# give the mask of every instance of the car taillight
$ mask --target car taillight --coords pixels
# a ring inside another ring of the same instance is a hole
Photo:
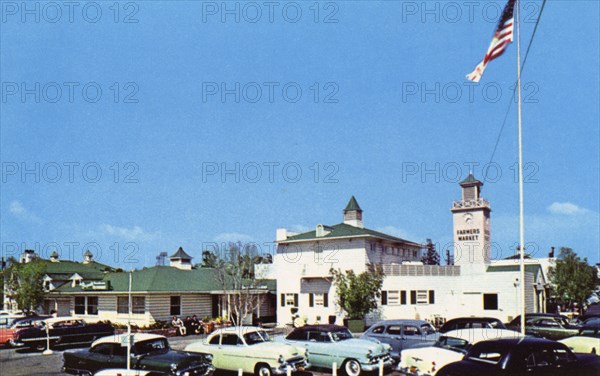
[[[432,363],[432,367],[431,371],[434,372],[436,371],[436,363],[434,360]]]

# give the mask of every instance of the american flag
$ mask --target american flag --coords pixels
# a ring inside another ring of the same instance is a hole
[[[509,0],[503,12],[498,24],[495,34],[482,62],[478,64],[474,71],[466,76],[470,80],[474,82],[479,82],[483,74],[488,63],[503,54],[509,43],[513,42],[514,32],[514,14],[515,0]]]

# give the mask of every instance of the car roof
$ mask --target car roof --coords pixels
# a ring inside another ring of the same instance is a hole
[[[63,317],[51,317],[44,319],[40,317],[38,321],[43,321],[48,324],[53,324],[58,322],[67,321],[85,321],[84,319],[79,317],[74,317],[67,316]]]
[[[461,322],[483,322],[496,321],[500,321],[499,319],[491,317],[459,317],[446,321],[445,325],[446,324],[448,323]]]
[[[493,340],[503,338],[522,338],[523,336],[518,332],[510,330],[505,329],[483,328],[469,328],[465,329],[450,330],[442,335],[446,337],[459,338],[467,341],[470,343],[475,343],[487,340]]]
[[[230,327],[226,327],[218,329],[211,333],[210,332],[211,337],[213,335],[224,333],[246,334],[246,333],[259,331],[263,331],[266,329],[262,328],[253,326],[232,326]]]
[[[117,334],[103,337],[95,341],[92,345],[93,346],[104,343],[122,343],[124,339],[127,335],[127,333],[122,334]],[[143,341],[161,338],[167,338],[161,335],[148,333],[132,333],[134,336],[134,343],[137,343]]]
[[[416,325],[421,326],[419,325],[427,324],[431,325],[429,321],[424,320],[408,319],[398,319],[394,320],[383,320],[376,323],[371,326],[373,327],[381,325],[404,325],[402,324]]]
[[[519,347],[539,346],[540,347],[566,347],[565,345],[559,342],[542,338],[532,337],[523,337],[521,338],[505,338],[492,340],[482,341],[476,344],[474,348],[478,349],[485,348],[494,349],[498,351],[508,352]]]
[[[294,332],[305,331],[316,330],[320,331],[333,332],[347,331],[349,329],[345,327],[337,325],[328,324],[325,324],[321,325],[307,325],[297,328],[294,329]]]

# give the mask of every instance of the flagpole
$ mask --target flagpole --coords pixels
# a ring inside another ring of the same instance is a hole
[[[131,269],[129,273],[128,302],[128,314],[127,337],[127,371],[131,370],[131,348],[132,344],[131,337],[131,325],[132,303],[132,298],[131,294],[132,286],[132,273]]]
[[[526,290],[524,260],[525,251],[524,232],[523,177],[522,123],[522,117],[521,78],[521,56],[520,52],[521,47],[520,38],[520,1],[516,0],[516,15],[515,19],[517,39],[517,80],[518,114],[518,147],[519,159],[518,163],[519,187],[519,229],[520,237],[519,241],[520,261],[521,291],[521,334],[524,335],[526,330],[525,326],[526,322],[525,317],[526,312],[525,301],[525,294]]]

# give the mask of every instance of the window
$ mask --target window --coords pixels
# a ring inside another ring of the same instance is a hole
[[[328,307],[328,294],[326,293],[310,293],[309,296],[309,305],[310,307],[319,306]]]
[[[428,291],[426,290],[418,290],[417,293],[417,304],[421,305],[426,304],[428,304]]]
[[[224,345],[235,346],[243,343],[237,334],[223,334],[222,337],[221,345]]]
[[[413,336],[420,335],[420,333],[419,328],[413,325],[404,325],[403,328],[403,332],[405,336]]]
[[[413,304],[411,305],[417,304],[417,291],[413,290],[411,290],[410,293],[410,304]]]
[[[388,297],[387,295],[388,305],[399,305],[400,302],[399,291],[388,291]]]
[[[401,335],[401,329],[400,325],[392,325],[387,328],[386,333],[392,335]]]
[[[387,291],[382,291],[381,294],[381,305],[387,305]]]
[[[141,296],[132,296],[132,313],[137,314],[145,314],[145,297]],[[117,313],[124,314],[129,314],[129,300],[127,296],[121,296],[117,298]]]
[[[98,297],[90,296],[91,297],[78,296],[80,297],[75,297],[74,302],[74,313],[77,315],[98,315]]]
[[[373,334],[382,334],[384,331],[385,327],[383,326],[379,326],[375,328],[372,331]]]
[[[287,293],[283,294],[282,292],[281,297],[281,305],[282,307],[289,306],[293,306],[297,307],[298,305],[298,294],[291,293]]]
[[[308,339],[309,341],[320,342],[330,342],[329,336],[326,332],[312,331],[308,333]]]
[[[173,316],[177,316],[181,314],[181,297],[179,296],[171,296],[170,299],[170,315]]]
[[[433,290],[429,290],[429,304],[434,304],[435,302],[435,294]]]
[[[219,345],[220,341],[220,337],[219,335],[215,335],[214,338],[213,336],[209,342],[209,344],[214,345]]]
[[[103,343],[94,347],[89,351],[93,353],[109,356],[112,355],[113,344],[111,343]]]
[[[498,294],[483,294],[483,309],[486,310],[497,310],[498,308]]]
[[[74,310],[75,314],[80,315],[84,315],[85,313],[85,297],[75,297],[75,305]]]
[[[98,313],[98,297],[87,297],[87,314],[90,315],[97,315]]]

